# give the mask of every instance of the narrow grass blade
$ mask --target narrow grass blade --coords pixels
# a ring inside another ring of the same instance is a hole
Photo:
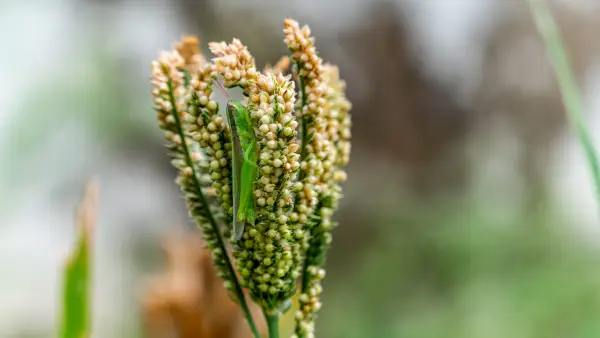
[[[583,148],[594,181],[598,203],[600,204],[600,168],[596,151],[591,137],[589,133],[587,124],[584,118],[584,106],[579,89],[574,76],[569,58],[557,25],[545,0],[529,0],[531,11],[538,30],[546,46],[549,60],[554,70],[568,117]]]
[[[64,273],[62,303],[62,321],[60,329],[59,338],[80,338],[89,337],[90,321],[90,280],[92,248],[93,231],[97,213],[98,184],[94,181],[87,186],[84,198],[77,215],[77,240],[74,248],[66,262],[64,269]]]

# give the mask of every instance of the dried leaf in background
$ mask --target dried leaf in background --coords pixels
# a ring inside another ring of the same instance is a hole
[[[160,275],[153,278],[145,290],[141,303],[145,330],[145,337],[152,338],[164,338],[176,336],[182,338],[207,338],[211,337],[228,338],[237,338],[252,337],[250,330],[239,307],[229,298],[222,281],[217,275],[210,256],[210,251],[206,249],[200,237],[194,234],[174,234],[167,237],[163,243],[163,248],[166,258],[166,270]],[[265,324],[258,306],[251,302],[250,308],[253,315],[261,332],[265,332]]]

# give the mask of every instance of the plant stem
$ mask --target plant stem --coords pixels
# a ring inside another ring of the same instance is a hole
[[[308,288],[308,274],[307,269],[309,265],[308,259],[309,258],[305,259],[302,265],[302,275],[300,289],[300,293],[306,293]]]
[[[301,138],[300,143],[301,149],[300,154],[301,154],[300,158],[300,162],[304,161],[306,157],[307,148],[306,148],[308,140],[308,123],[307,118],[304,114],[304,108],[307,104],[306,93],[306,79],[300,75],[299,80],[300,84],[301,102],[301,106],[300,110],[302,114],[301,115]],[[299,181],[303,181],[302,180],[306,174],[306,170],[301,170],[299,174]]]
[[[304,161],[306,157],[306,146],[308,141],[309,141],[307,133],[308,133],[308,122],[306,117],[303,113],[301,116],[301,151],[300,162]],[[301,106],[300,111],[303,112],[305,107],[307,103],[306,92],[306,80],[303,76],[299,76],[299,84],[301,96]],[[302,265],[301,285],[300,285],[302,294],[306,291],[305,288],[307,278],[307,274],[306,270],[308,263],[305,259]],[[298,177],[301,182],[306,174],[306,170],[301,170]],[[300,68],[300,64],[298,62],[296,67]],[[306,235],[310,237],[310,232]]]
[[[172,80],[169,78],[168,82],[169,90],[169,97],[172,107],[172,114],[176,122],[178,134],[179,134],[186,164],[192,169],[192,175],[195,189],[206,215],[209,220],[212,229],[215,234],[219,248],[222,250],[225,262],[226,268],[231,276],[232,281],[234,286],[234,290],[245,317],[255,338],[261,338],[250,311],[230,260],[223,240],[214,218],[203,194],[196,170],[192,160],[186,136],[184,132],[174,96]]]
[[[268,337],[271,338],[279,338],[279,317],[278,313],[270,314],[265,310],[263,310],[267,325],[268,331]]]
[[[584,150],[596,189],[597,202],[600,203],[600,167],[598,163],[597,153],[595,149],[585,121],[583,115],[584,107],[581,97],[562,38],[552,15],[545,1],[541,0],[529,0],[531,11],[538,30],[546,46],[548,57],[553,68],[556,76],[568,117],[575,131]]]
[[[303,113],[301,116],[301,143],[300,160],[301,162],[305,160],[307,151],[308,135],[308,123],[307,118]],[[308,249],[304,254],[305,258],[303,262],[301,262],[302,266],[301,270],[300,287],[300,293],[305,293],[307,288],[308,272],[307,274],[308,258]],[[299,87],[301,98],[300,112],[304,112],[303,108],[307,105],[306,90],[306,80],[303,76],[299,76]],[[297,178],[301,183],[306,175],[306,170],[301,170]],[[310,229],[309,231],[307,228],[305,236],[307,236],[310,242],[311,236]],[[298,324],[296,324],[296,332],[303,338],[304,336],[298,329]],[[296,63],[297,67],[300,68],[300,63]]]
[[[308,122],[306,117],[303,113],[301,116],[301,139],[300,143],[301,147],[300,155],[300,162],[304,161],[306,157],[306,146],[308,141]],[[301,98],[301,102],[300,111],[302,112],[307,103],[306,94],[306,80],[303,76],[299,76],[299,86]],[[307,274],[306,270],[308,263],[306,260],[302,264],[301,286],[301,292],[304,293],[307,278]],[[298,177],[301,182],[306,174],[305,170],[301,170]],[[300,64],[298,62],[296,67],[300,68]],[[307,234],[308,236],[311,234]]]

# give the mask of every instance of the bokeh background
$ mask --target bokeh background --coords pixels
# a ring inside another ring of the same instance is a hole
[[[319,337],[502,338],[600,337],[600,227],[593,188],[581,151],[570,130],[544,49],[524,2],[493,0],[320,0],[257,1],[176,0],[6,0],[0,1],[0,328],[0,337],[52,337],[59,314],[60,266],[74,239],[74,211],[88,178],[97,175],[101,184],[100,214],[97,230],[94,279],[94,337],[141,338],[139,302],[141,283],[164,265],[159,239],[175,231],[191,228],[156,122],[149,94],[149,63],[184,34],[198,34],[205,49],[207,41],[241,38],[255,56],[260,67],[285,53],[281,22],[287,15],[310,25],[323,58],[340,66],[353,106],[353,152],[333,245],[328,259],[323,308],[316,328]],[[598,145],[600,133],[600,4],[596,1],[555,1],[554,12],[566,41],[585,100],[587,118]]]

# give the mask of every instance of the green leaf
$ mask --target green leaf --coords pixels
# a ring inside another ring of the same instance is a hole
[[[558,26],[550,9],[547,2],[542,0],[529,0],[532,15],[539,33],[546,47],[548,60],[553,68],[556,79],[561,93],[567,116],[584,151],[595,187],[597,202],[600,202],[600,163],[594,143],[589,131],[589,127],[587,122],[584,117],[584,105],[578,85],[577,80],[573,72],[569,56]]]
[[[90,259],[92,255],[92,236],[97,208],[97,185],[92,183],[87,187],[84,199],[77,218],[78,233],[76,244],[67,261],[64,269],[63,292],[62,304],[63,308],[62,313],[62,321],[60,331],[59,338],[83,338],[89,336],[90,318],[90,280],[91,264]]]

